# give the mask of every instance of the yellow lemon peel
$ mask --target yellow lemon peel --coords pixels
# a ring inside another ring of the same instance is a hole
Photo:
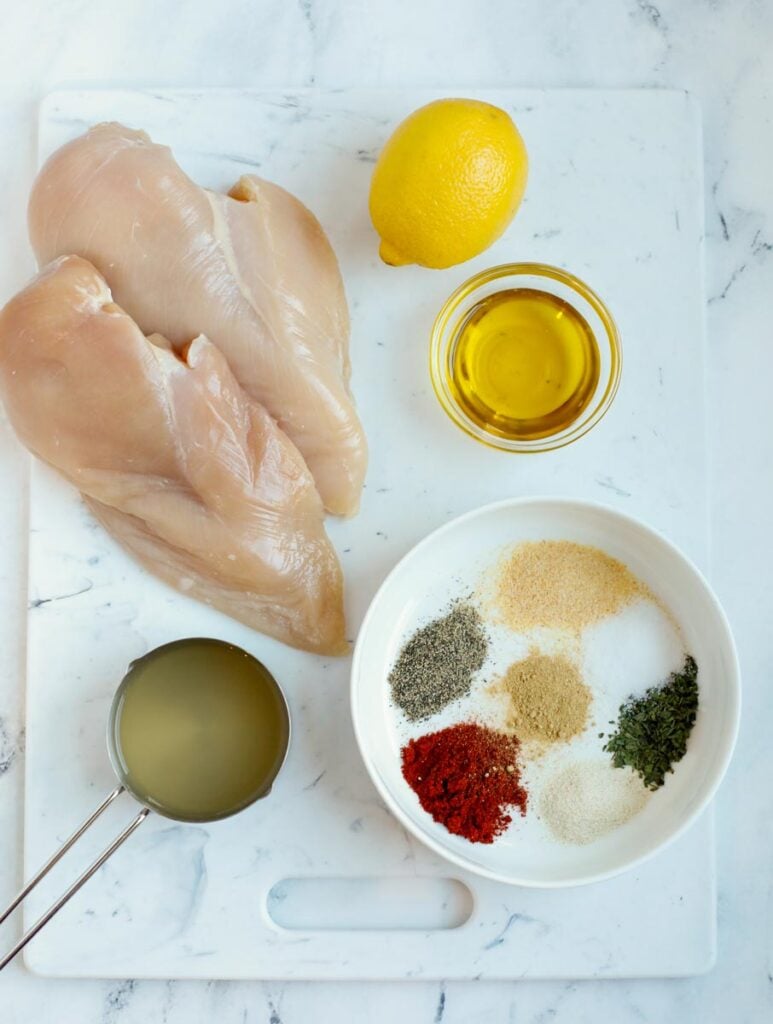
[[[483,101],[444,98],[418,109],[400,124],[385,145],[374,170],[370,194],[370,216],[381,240],[379,254],[385,263],[395,266],[413,263],[437,269],[459,264],[483,252],[502,234],[512,220],[524,194],[528,170],[528,159],[524,142],[508,113]]]

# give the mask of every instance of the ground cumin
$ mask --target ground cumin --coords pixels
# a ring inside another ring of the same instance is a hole
[[[577,667],[565,656],[543,654],[533,649],[528,657],[511,665],[493,688],[507,697],[507,727],[522,741],[534,740],[545,743],[568,740],[582,732],[586,725],[592,693],[582,680]]]
[[[579,633],[587,626],[603,618],[614,614],[636,599],[655,599],[646,586],[633,575],[625,565],[596,548],[567,541],[524,542],[506,553],[495,571],[493,589],[487,596],[493,617],[518,632],[544,627]]]

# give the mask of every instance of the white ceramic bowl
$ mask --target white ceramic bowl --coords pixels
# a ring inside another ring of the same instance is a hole
[[[386,804],[402,824],[437,854],[468,870],[498,881],[532,887],[561,887],[598,881],[629,869],[668,845],[695,820],[712,798],[728,766],[737,735],[740,709],[740,682],[737,655],[727,618],[704,577],[685,556],[661,535],[632,518],[601,505],[569,500],[533,498],[509,500],[480,508],[450,522],[425,538],[397,564],[374,597],[360,630],[353,659],[351,698],[355,734],[368,772]],[[596,546],[628,565],[671,610],[681,626],[686,646],[699,665],[700,706],[687,753],[641,813],[621,828],[584,847],[552,843],[549,850],[519,840],[518,820],[492,845],[474,844],[447,832],[424,811],[400,772],[400,742],[395,713],[389,704],[388,673],[403,643],[425,608],[442,606],[444,593],[457,593],[460,581],[471,581],[502,547],[525,540],[564,539]]]

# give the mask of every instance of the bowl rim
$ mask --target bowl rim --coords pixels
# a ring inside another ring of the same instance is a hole
[[[689,829],[712,801],[728,769],[738,737],[741,709],[741,671],[735,642],[728,618],[706,577],[690,558],[662,533],[634,516],[601,502],[565,497],[540,495],[499,500],[477,507],[452,519],[433,530],[408,550],[391,569],[373,596],[360,626],[353,655],[350,679],[350,708],[356,741],[368,775],[390,811],[409,832],[444,860],[481,877],[511,885],[539,889],[561,889],[600,882],[620,875],[638,866],[666,849]],[[509,875],[468,861],[465,857],[445,847],[409,817],[398,804],[372,764],[357,707],[361,675],[360,671],[367,629],[376,612],[382,595],[397,572],[420,550],[428,546],[438,537],[465,522],[500,509],[522,507],[542,504],[601,512],[629,525],[663,545],[669,554],[693,575],[712,606],[722,633],[721,643],[725,649],[730,667],[727,679],[729,705],[723,747],[712,763],[703,797],[669,836],[649,850],[612,869],[552,881],[541,881]]]
[[[480,271],[465,280],[447,297],[436,316],[430,332],[429,361],[430,378],[435,395],[441,407],[451,421],[469,437],[488,447],[511,454],[533,454],[560,449],[582,438],[600,422],[609,410],[619,389],[622,374],[623,350],[619,329],[608,307],[595,290],[582,279],[570,271],[554,265],[535,261],[522,261],[499,264]],[[443,366],[448,345],[444,341],[444,334],[450,318],[458,309],[463,300],[472,295],[477,288],[500,278],[534,276],[560,282],[585,301],[600,319],[604,328],[610,351],[609,372],[600,398],[584,420],[580,417],[561,431],[531,440],[516,440],[499,437],[480,428],[474,429],[462,414],[457,404],[446,393],[441,381]]]

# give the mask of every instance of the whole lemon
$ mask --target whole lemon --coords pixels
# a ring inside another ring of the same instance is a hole
[[[481,101],[449,98],[432,102],[415,111],[399,125],[385,145],[373,173],[369,203],[372,222],[381,239],[380,256],[389,265],[415,264],[438,269],[464,262],[485,250],[502,234],[511,221],[522,199],[527,179],[528,159],[524,142],[511,117],[502,109]]]

